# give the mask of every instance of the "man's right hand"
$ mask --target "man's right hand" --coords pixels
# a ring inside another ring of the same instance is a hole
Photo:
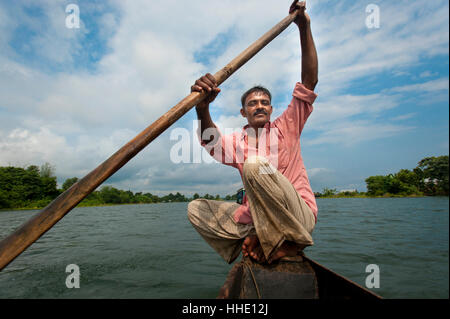
[[[296,0],[291,4],[289,11],[290,15],[293,11],[298,10],[297,16],[294,22],[298,27],[302,29],[308,27],[310,23],[310,18],[308,14],[306,12],[306,1],[302,1],[300,2]]]
[[[194,85],[191,88],[191,92],[207,92],[207,95],[204,100],[197,105],[197,110],[203,110],[207,108],[209,104],[213,102],[221,90],[217,87],[217,83],[213,75],[207,72],[207,74],[196,80]]]

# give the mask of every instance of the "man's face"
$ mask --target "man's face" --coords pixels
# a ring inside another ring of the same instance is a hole
[[[240,111],[243,117],[246,117],[248,122],[249,126],[255,128],[262,128],[266,123],[270,121],[270,117],[272,112],[272,108],[271,104],[270,99],[264,92],[260,91],[256,91],[248,95],[245,101],[245,105]]]

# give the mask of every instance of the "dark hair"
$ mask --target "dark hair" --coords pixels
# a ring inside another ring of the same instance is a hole
[[[258,85],[248,90],[242,95],[241,99],[242,107],[246,106],[245,105],[246,98],[252,93],[257,92],[262,92],[268,96],[271,102],[271,95],[270,91],[266,88],[260,85]]]

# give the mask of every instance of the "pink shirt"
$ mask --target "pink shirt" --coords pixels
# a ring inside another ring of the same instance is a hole
[[[257,155],[266,157],[292,184],[300,195],[311,209],[317,222],[317,215],[318,211],[314,195],[311,189],[307,174],[301,154],[300,143],[300,136],[307,119],[311,113],[313,109],[312,105],[317,96],[314,92],[308,89],[302,83],[297,83],[293,92],[293,97],[291,102],[285,111],[275,120],[266,124],[263,131],[264,138],[259,137],[259,147],[257,150],[256,145],[249,145],[247,135],[249,128],[248,124],[243,128],[241,132],[237,132],[227,135],[219,135],[221,143],[218,143],[218,138],[216,143],[202,144],[209,153],[217,160],[224,164],[232,166],[238,169],[242,179],[244,161],[251,155]],[[246,224],[252,223],[252,219],[249,204],[246,196],[244,196],[243,203],[234,213],[235,222]]]

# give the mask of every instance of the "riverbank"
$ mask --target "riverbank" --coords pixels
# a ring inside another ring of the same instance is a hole
[[[105,203],[101,204],[95,203],[85,203],[81,202],[75,207],[102,207],[115,206],[136,205],[160,204],[162,202],[154,203]],[[0,209],[0,213],[2,211],[17,211],[36,210],[40,210],[46,207],[48,204],[44,206],[31,206],[16,208],[4,208]],[[190,201],[185,201],[188,202]]]
[[[319,199],[345,199],[356,198],[360,199],[367,198],[365,199],[388,198],[421,198],[444,197],[449,197],[447,196],[437,196],[415,195],[406,195],[408,196],[398,195],[386,194],[382,196],[371,196],[359,194],[354,196],[342,195],[316,196],[316,200]],[[134,205],[143,205],[165,203],[174,203],[172,202],[142,203],[99,203],[85,202],[83,201],[76,206],[78,207],[106,207],[111,206]],[[31,205],[25,207],[15,208],[6,208],[0,209],[0,211],[15,211],[36,210],[40,210],[46,207],[51,201],[43,206]],[[179,201],[182,202],[189,202],[193,200],[193,199],[186,201]],[[218,199],[216,200],[228,201],[224,199]]]

